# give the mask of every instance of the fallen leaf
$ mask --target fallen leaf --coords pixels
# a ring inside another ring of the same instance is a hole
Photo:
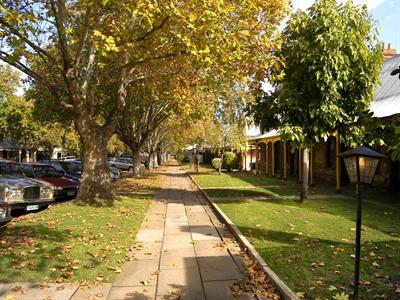
[[[375,261],[372,263],[372,266],[379,268],[380,266],[380,264]]]
[[[300,298],[304,298],[305,293],[303,292],[297,292],[295,293],[297,297],[298,296]]]

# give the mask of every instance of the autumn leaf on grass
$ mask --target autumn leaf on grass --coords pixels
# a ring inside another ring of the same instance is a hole
[[[375,261],[372,263],[373,268],[374,267],[379,268],[380,266],[380,264]]]
[[[342,294],[337,294],[332,298],[335,300],[349,300],[349,296],[344,293],[340,293]]]
[[[98,253],[92,251],[88,251],[88,254],[93,257],[96,258],[98,257]]]
[[[114,271],[116,273],[121,273],[122,272],[121,268],[117,267],[108,267],[108,269]]]
[[[297,297],[302,298],[304,298],[305,293],[303,292],[297,292],[295,293]]]
[[[335,286],[331,285],[328,287],[329,292],[330,291],[338,290],[337,289]]]
[[[3,299],[6,300],[19,300],[13,295],[8,295]]]
[[[365,280],[361,280],[359,281],[360,285],[369,285],[372,283],[369,281]]]

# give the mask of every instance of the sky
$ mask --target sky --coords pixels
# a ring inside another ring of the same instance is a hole
[[[360,5],[366,4],[370,13],[371,13],[373,18],[378,22],[378,26],[380,29],[380,38],[382,42],[386,43],[390,43],[392,48],[396,48],[398,54],[400,51],[400,0],[353,0],[355,4]],[[305,10],[316,1],[314,0],[292,0],[292,2],[294,9],[298,9]],[[344,2],[348,0],[338,0]]]

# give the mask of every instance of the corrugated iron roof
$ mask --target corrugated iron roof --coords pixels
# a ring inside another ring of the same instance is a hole
[[[6,139],[7,140],[0,141],[0,149],[3,150],[17,150],[21,148],[15,143],[10,140]]]
[[[249,136],[248,135],[247,140],[256,140],[266,138],[280,136],[280,135],[279,131],[275,130],[271,130],[265,133],[260,134],[255,136]]]
[[[383,64],[382,69],[380,73],[380,77],[381,85],[376,91],[373,100],[371,104],[371,112],[373,112],[374,116],[380,118],[389,116],[400,113],[400,80],[398,75],[394,76],[390,75],[392,71],[399,68],[400,64],[400,55],[399,55],[387,60]]]

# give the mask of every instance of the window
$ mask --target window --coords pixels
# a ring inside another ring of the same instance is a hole
[[[65,174],[61,171],[59,171],[54,168],[54,167],[46,165],[35,165],[34,167],[33,165],[34,171],[37,177],[61,177]]]

